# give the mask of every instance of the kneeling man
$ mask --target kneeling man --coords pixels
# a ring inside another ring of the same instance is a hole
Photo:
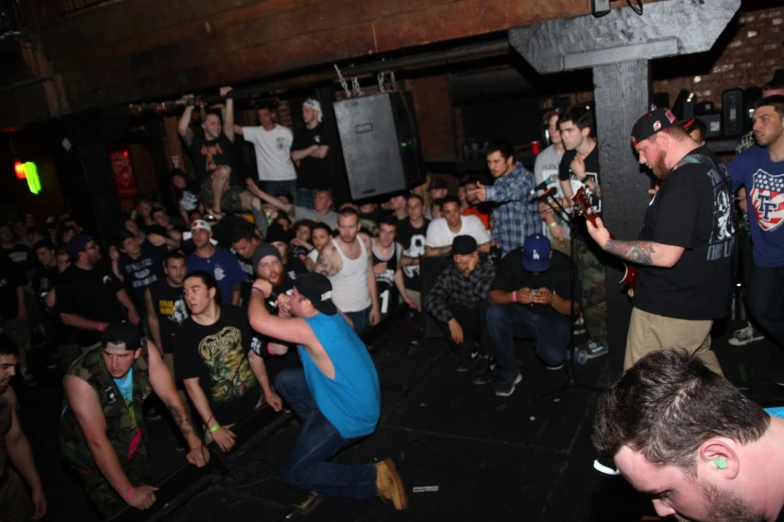
[[[254,330],[285,342],[296,343],[303,368],[286,370],[278,374],[275,383],[277,390],[302,422],[302,430],[285,465],[283,476],[285,483],[295,489],[310,489],[326,496],[360,499],[378,496],[393,503],[397,510],[408,509],[404,487],[392,460],[388,458],[376,464],[346,465],[327,462],[339,451],[374,432],[380,416],[380,390],[377,372],[366,347],[332,302],[332,286],[328,278],[322,274],[310,273],[297,277],[290,302],[292,317],[270,316],[264,302],[272,293],[271,282],[260,279],[254,283],[249,310],[249,319]]]

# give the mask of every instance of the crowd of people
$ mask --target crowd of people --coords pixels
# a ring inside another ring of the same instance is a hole
[[[126,505],[145,510],[155,502],[155,488],[150,485],[145,418],[161,412],[144,406],[149,395],[171,417],[189,462],[201,467],[209,461],[208,443],[225,452],[236,446],[234,427],[263,406],[291,409],[304,425],[282,475],[288,485],[330,496],[389,499],[398,510],[407,508],[406,493],[392,460],[352,466],[328,462],[338,451],[374,432],[381,411],[378,375],[360,335],[402,305],[433,318],[456,357],[455,371],[471,372],[474,385],[492,384],[496,396],[509,397],[524,377],[515,352],[515,339],[533,339],[537,356],[548,370],[560,370],[573,354],[572,330],[584,323],[589,342],[582,348],[589,359],[608,354],[605,268],[620,260],[638,267],[637,287],[628,289],[633,305],[624,362],[627,374],[600,406],[596,444],[638,489],[653,490],[651,478],[637,478],[642,465],[693,465],[689,455],[665,456],[637,421],[619,410],[638,400],[642,410],[653,407],[634,385],[670,365],[711,386],[727,388],[722,379],[705,374],[699,363],[721,376],[721,365],[710,347],[712,322],[726,315],[734,282],[731,266],[736,240],[752,250],[743,270],[750,325],[733,336],[736,345],[767,337],[784,345],[784,242],[779,231],[784,157],[784,86],[770,84],[755,107],[753,141],[726,168],[706,146],[700,121],[677,121],[668,109],[654,109],[642,116],[632,129],[631,144],[656,181],[638,240],[615,240],[602,223],[602,183],[593,113],[582,105],[546,113],[543,120],[551,144],[537,156],[532,173],[516,160],[512,145],[495,140],[484,150],[492,184],[465,178],[454,195],[437,176],[408,191],[379,200],[335,205],[324,167],[335,145],[326,141],[319,102],[308,98],[301,107],[305,128],[293,132],[277,123],[273,106],[258,107],[258,126],[236,126],[229,86],[219,91],[227,99],[221,111],[205,113],[198,129],[192,124],[195,105],[189,101],[178,128],[196,172],[172,171],[177,209],[141,199],[105,252],[71,215],[52,216],[39,228],[33,215],[0,225],[0,317],[0,423],[6,443],[0,445],[0,480],[14,484],[13,497],[28,502],[18,509],[41,516],[47,503],[14,410],[13,390],[7,386],[16,364],[25,383],[35,385],[37,367],[59,367],[64,374],[65,399],[60,439],[63,458],[78,475],[97,510],[106,517]],[[231,151],[237,135],[254,145],[257,175],[240,180]],[[597,221],[574,218],[573,195],[584,194]],[[737,449],[707,454],[721,470],[732,469]],[[761,411],[743,404],[762,434],[770,423]],[[5,463],[6,452],[33,491],[30,503],[19,478]],[[434,279],[425,281],[423,266],[450,260]],[[673,345],[685,349],[681,355],[659,355]],[[657,501],[684,515],[675,500]],[[614,424],[631,424],[617,433]]]

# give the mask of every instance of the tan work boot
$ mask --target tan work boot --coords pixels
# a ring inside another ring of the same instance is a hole
[[[380,498],[384,500],[391,500],[396,510],[405,510],[409,507],[403,483],[401,478],[397,472],[393,461],[389,457],[376,464],[377,472],[377,487]]]

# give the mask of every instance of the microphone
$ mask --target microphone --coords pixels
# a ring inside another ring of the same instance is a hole
[[[529,195],[533,195],[537,193],[539,191],[543,191],[549,187],[555,184],[550,178],[544,180],[544,181],[537,185],[530,191]]]
[[[529,197],[529,202],[533,202],[540,198],[553,195],[557,193],[557,188],[552,186],[544,190],[540,190],[534,193],[533,190],[530,199]]]

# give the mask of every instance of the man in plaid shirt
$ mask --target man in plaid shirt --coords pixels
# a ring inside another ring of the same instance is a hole
[[[490,143],[486,153],[488,167],[495,181],[492,186],[485,186],[478,182],[474,187],[467,187],[466,197],[470,203],[493,202],[493,215],[494,223],[492,231],[493,242],[500,244],[504,255],[522,246],[525,238],[536,233],[540,226],[541,220],[537,201],[529,202],[531,190],[535,187],[535,177],[520,163],[515,161],[511,144],[502,140]]]
[[[481,261],[476,240],[469,235],[461,235],[454,238],[452,246],[452,256],[454,263],[443,270],[434,286],[425,298],[425,310],[435,318],[439,327],[447,337],[450,346],[461,360],[455,371],[466,372],[480,357],[480,350],[487,367],[482,370],[490,372],[489,345],[485,318],[488,305],[487,296],[490,285],[495,275],[495,267],[490,261]]]

